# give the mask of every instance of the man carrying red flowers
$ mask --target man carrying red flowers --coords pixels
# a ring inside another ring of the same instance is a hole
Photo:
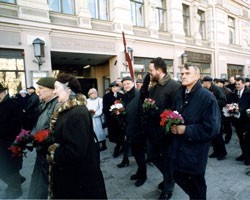
[[[174,171],[173,173],[175,182],[188,194],[190,199],[206,199],[206,194],[207,188],[205,178],[205,173],[210,145],[211,141],[218,135],[220,128],[221,116],[219,107],[215,96],[209,91],[203,88],[199,80],[200,78],[200,71],[198,67],[185,65],[185,67],[181,70],[182,80],[182,86],[178,92],[173,105],[173,109],[179,112],[182,116],[184,120],[184,125],[174,125],[171,127],[171,131],[174,135],[170,150],[171,160],[174,167]]]
[[[26,179],[20,175],[19,171],[22,167],[22,157],[13,157],[12,152],[8,149],[17,136],[21,129],[22,121],[24,115],[23,114],[21,105],[13,99],[9,97],[8,89],[1,84],[0,85],[0,143],[0,177],[7,185],[6,193],[4,198],[9,199],[15,199],[22,195],[21,183]],[[17,152],[21,149],[16,149]]]
[[[54,88],[55,78],[51,77],[45,77],[39,79],[37,83],[38,85],[38,94],[39,98],[42,102],[40,110],[40,114],[36,123],[31,132],[31,135],[34,135],[34,139],[33,144],[36,148],[37,155],[34,168],[32,175],[31,182],[28,195],[28,199],[47,199],[48,195],[48,164],[46,158],[48,146],[51,144],[46,144],[48,136],[49,136],[50,132],[49,130],[51,117],[56,110],[59,106],[57,98],[53,93]]]

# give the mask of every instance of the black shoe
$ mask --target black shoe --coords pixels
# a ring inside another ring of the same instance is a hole
[[[210,157],[208,158],[214,158],[219,157],[216,155],[218,154],[214,152],[208,156]]]
[[[158,189],[163,190],[164,184],[163,180],[162,182],[158,184]]]
[[[103,151],[107,149],[107,147],[106,146],[102,146],[100,149],[100,151]]]
[[[129,166],[129,160],[124,160],[119,164],[117,164],[118,169],[119,168],[123,168],[124,167]]]
[[[230,140],[232,139],[230,138],[225,137],[225,144],[229,144]]]
[[[245,159],[246,158],[242,155],[239,156],[234,160],[239,161],[244,161]]]
[[[142,178],[138,179],[135,183],[135,186],[138,187],[144,184],[146,180],[146,178]]]
[[[26,178],[22,176],[20,176],[20,182],[21,184],[25,182],[26,180]]]
[[[172,193],[170,192],[166,193],[162,193],[159,198],[161,200],[167,200],[171,198],[172,197]]]
[[[137,174],[133,174],[132,176],[131,174],[130,180],[135,180],[139,179],[139,178]]]
[[[217,160],[224,160],[226,157],[227,153],[223,153],[225,154],[218,155]]]
[[[246,159],[245,161],[245,165],[248,166],[250,166],[250,159]]]

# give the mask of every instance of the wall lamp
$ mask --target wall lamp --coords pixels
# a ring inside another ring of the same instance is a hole
[[[37,38],[33,41],[32,45],[33,43],[34,51],[34,55],[37,60],[33,60],[33,62],[37,63],[39,68],[39,72],[40,70],[40,66],[46,61],[43,58],[45,57],[44,50],[44,48],[45,42],[39,38]]]

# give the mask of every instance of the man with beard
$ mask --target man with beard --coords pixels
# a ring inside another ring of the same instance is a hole
[[[154,100],[156,105],[159,108],[155,110],[151,110],[146,114],[144,116],[145,122],[144,130],[147,136],[148,141],[147,148],[147,156],[149,161],[150,161],[159,169],[163,176],[163,181],[157,187],[162,190],[160,197],[160,199],[170,199],[174,188],[174,181],[172,175],[172,168],[169,157],[169,146],[171,142],[171,138],[170,134],[166,134],[163,129],[160,125],[160,115],[164,110],[172,107],[174,97],[178,88],[181,87],[179,83],[171,78],[170,74],[167,73],[166,64],[162,58],[159,57],[152,60],[149,65],[149,72],[151,80],[151,85],[149,88],[148,93],[142,89],[146,89],[149,83],[148,76],[145,77],[143,85],[141,92],[142,95],[148,94],[148,97]]]

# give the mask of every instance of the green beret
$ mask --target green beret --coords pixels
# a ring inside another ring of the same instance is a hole
[[[54,84],[56,80],[54,77],[42,77],[44,78],[40,78],[37,82],[38,85],[46,87],[52,89],[54,89]]]

